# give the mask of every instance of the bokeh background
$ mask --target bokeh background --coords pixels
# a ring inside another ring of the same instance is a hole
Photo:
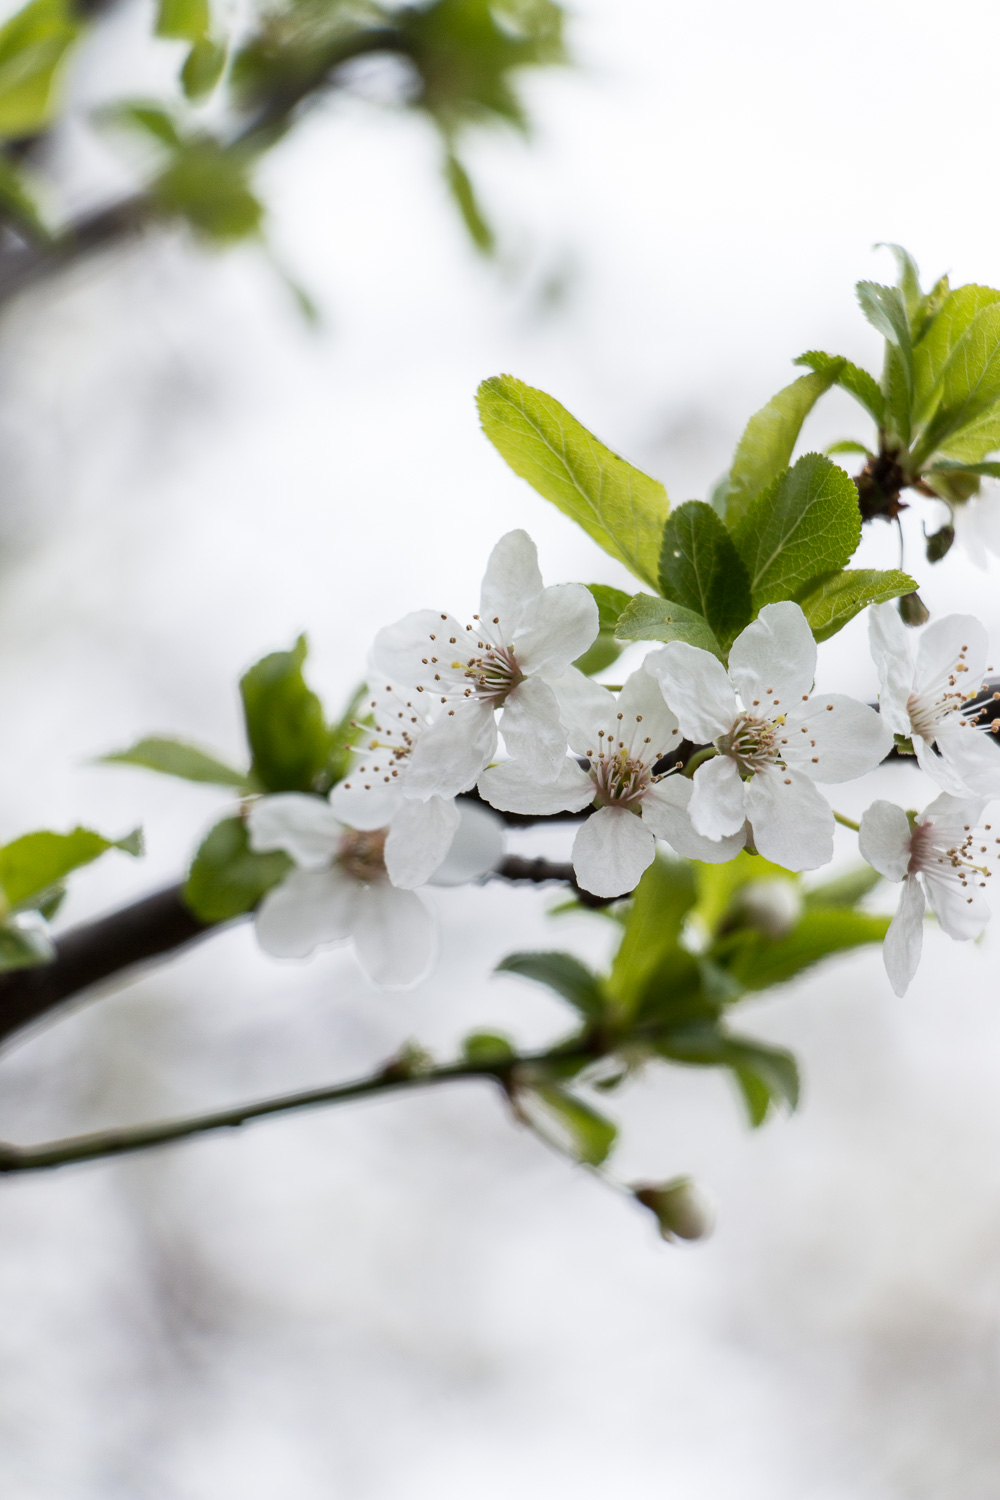
[[[483,137],[465,151],[503,240],[499,267],[475,257],[447,201],[431,132],[369,99],[319,108],[264,166],[276,253],[319,303],[323,326],[308,329],[268,264],[251,249],[205,255],[178,232],[85,267],[8,309],[0,326],[0,813],[4,835],[83,820],[115,834],[143,822],[150,852],[141,867],[116,854],[76,881],[64,921],[79,920],[173,879],[226,796],[91,761],[157,730],[241,754],[235,677],[255,657],[309,630],[312,682],[332,706],[352,689],[377,626],[425,603],[471,610],[487,552],[501,532],[524,525],[538,541],[546,580],[625,581],[595,547],[506,470],[478,430],[472,396],[480,378],[506,369],[552,392],[609,443],[664,480],[674,501],[706,495],[750,413],[793,376],[792,357],[816,346],[872,363],[878,343],[853,304],[853,281],[894,274],[876,239],[906,243],[926,276],[998,282],[995,71],[1000,19],[986,0],[845,0],[839,4],[575,0],[569,40],[579,66],[530,80],[535,145]],[[0,1192],[0,1490],[18,1500],[447,1500],[676,1494],[699,1500],[993,1500],[1000,1495],[1000,1012],[994,939],[961,948],[929,928],[924,966],[905,1001],[891,996],[876,952],[840,959],[749,1009],[751,1028],[798,1051],[806,1078],[802,1112],[751,1135],[725,1080],[677,1068],[653,1073],[613,1101],[625,1127],[617,1164],[626,1176],[693,1173],[717,1205],[716,1235],[697,1247],[664,1247],[645,1218],[515,1128],[485,1086],[290,1118],[127,1161],[3,1183]],[[413,1036],[442,1054],[473,1026],[494,1026],[529,1044],[558,1031],[556,1002],[490,969],[511,946],[572,946],[596,958],[608,939],[599,919],[546,917],[550,892],[496,887],[435,893],[445,944],[439,971],[411,995],[378,993],[340,949],[298,966],[266,961],[243,926],[21,1041],[0,1059],[0,1134],[19,1141],[350,1077]],[[906,556],[933,611],[971,610],[1000,638],[1000,562],[981,572],[959,553],[931,572],[910,516]],[[100,99],[149,35],[150,14],[136,3],[73,75],[81,104]],[[825,683],[871,696],[875,681],[860,620],[822,651]],[[806,447],[867,433],[851,402],[834,393],[809,423]],[[844,791],[848,813],[879,795],[930,798],[919,772],[895,769]],[[895,566],[896,537],[886,526],[865,538],[865,562]],[[565,853],[559,830],[520,834],[511,847]],[[76,159],[106,174],[100,146],[81,135]]]

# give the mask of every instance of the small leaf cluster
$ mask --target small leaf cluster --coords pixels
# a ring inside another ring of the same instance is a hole
[[[46,926],[65,898],[67,877],[114,848],[137,858],[144,850],[139,829],[116,841],[89,829],[79,826],[67,833],[42,830],[25,834],[0,848],[0,972],[50,962],[55,951]]]

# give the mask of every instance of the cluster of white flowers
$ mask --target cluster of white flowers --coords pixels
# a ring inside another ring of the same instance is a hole
[[[988,799],[1000,795],[1000,746],[989,743],[971,701],[982,695],[986,632],[970,617],[952,616],[924,629],[913,657],[909,632],[891,605],[871,610],[871,644],[881,679],[880,712],[843,694],[814,692],[817,646],[802,610],[792,602],[768,604],[732,644],[728,671],[712,653],[678,641],[652,650],[616,694],[572,666],[598,637],[598,609],[589,589],[573,583],[544,588],[532,540],[515,530],[495,546],[483,580],[479,613],[467,625],[445,612],[420,610],[378,633],[369,660],[373,691],[360,761],[326,799],[291,793],[262,798],[248,813],[253,848],[285,851],[296,867],[263,901],[256,920],[260,942],[270,953],[300,957],[324,942],[352,938],[360,961],[375,981],[400,988],[423,978],[433,958],[434,928],[416,887],[480,878],[496,867],[503,853],[499,822],[480,805],[455,799],[473,788],[499,812],[539,815],[592,810],[580,823],[571,858],[579,887],[607,899],[629,893],[653,860],[658,838],[684,857],[723,863],[747,846],[791,871],[815,870],[833,858],[834,812],[817,786],[853,780],[878,766],[901,735],[944,792],[919,818],[883,801],[874,803],[861,822],[861,852],[882,875],[903,882],[903,895],[884,947],[892,985],[902,994],[919,961],[924,891],[945,931],[958,939],[977,935],[989,915],[982,897],[990,848],[976,830]],[[677,750],[691,745],[686,771]],[[507,758],[496,760],[500,735]]]

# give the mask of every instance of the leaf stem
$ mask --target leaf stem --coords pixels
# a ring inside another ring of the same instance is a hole
[[[837,823],[844,827],[856,832],[860,832],[860,824],[846,816],[834,810],[834,818]]]

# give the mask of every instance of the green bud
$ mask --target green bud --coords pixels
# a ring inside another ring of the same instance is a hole
[[[927,561],[933,564],[941,560],[950,550],[955,538],[955,528],[949,524],[930,534],[925,533]]]
[[[916,627],[925,624],[930,618],[929,612],[916,591],[901,597],[898,602],[898,609],[903,622],[910,627]]]
[[[670,1242],[680,1239],[693,1241],[706,1237],[711,1232],[712,1222],[708,1207],[689,1178],[679,1177],[660,1184],[642,1184],[631,1187],[637,1201],[654,1214],[658,1222],[660,1233],[664,1240]]]

